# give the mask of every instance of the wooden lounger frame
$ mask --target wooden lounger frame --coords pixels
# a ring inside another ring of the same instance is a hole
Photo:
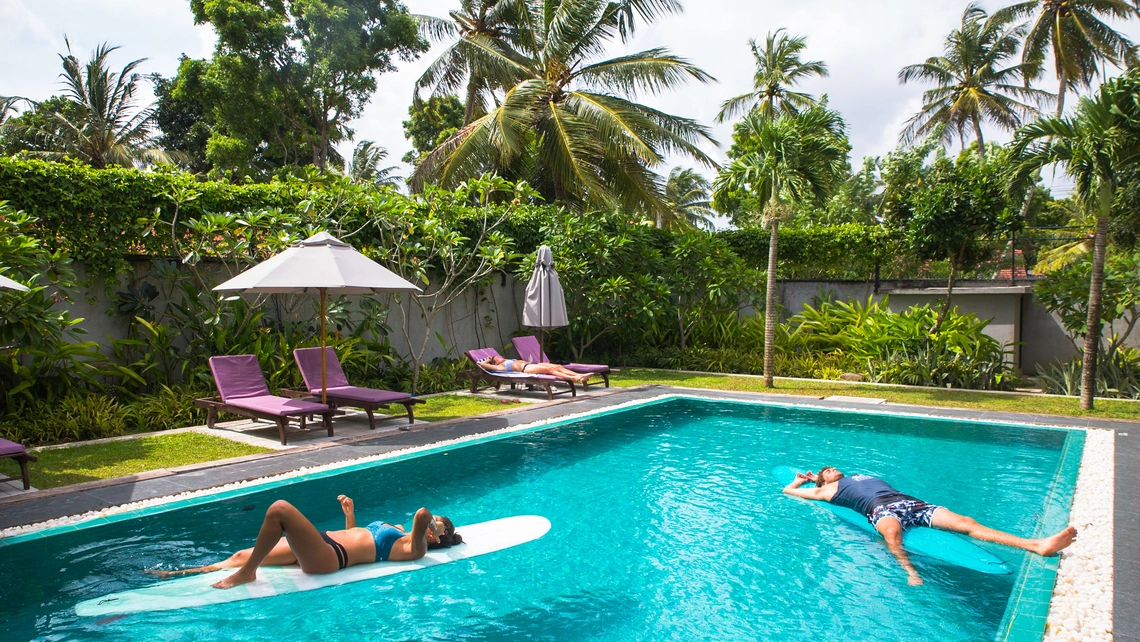
[[[283,416],[274,415],[231,405],[222,401],[220,397],[199,398],[193,402],[196,407],[208,409],[207,427],[211,429],[215,428],[218,413],[223,412],[254,419],[262,419],[275,422],[279,431],[281,445],[287,445],[286,427],[290,417],[298,417],[301,430],[306,429],[306,417],[315,414],[320,414],[323,418],[323,423],[327,430],[328,436],[333,437],[332,416],[333,412],[332,408],[324,413],[299,412]]]
[[[372,403],[353,399],[341,398],[333,394],[326,394],[327,404],[334,413],[340,407],[360,408],[365,411],[369,420],[370,430],[376,430],[374,413],[375,409],[389,409],[392,404],[405,405],[409,425],[414,424],[414,405],[419,404],[426,404],[425,400],[417,398],[411,398],[401,401],[394,400],[381,403]],[[302,398],[314,400],[319,402],[321,396],[302,389],[282,389],[280,394],[292,398]],[[410,429],[402,425],[399,430],[406,431]]]
[[[554,396],[568,393],[575,398],[577,393],[575,382],[563,380],[554,381],[537,377],[500,376],[477,368],[473,370],[462,371],[456,375],[458,379],[468,379],[470,383],[470,392],[473,394],[492,387],[497,391],[503,383],[510,383],[513,390],[516,384],[521,384],[540,387],[545,390],[549,400],[553,400]],[[569,386],[569,390],[554,392],[553,385],[557,383],[562,383]],[[480,387],[479,382],[484,380],[493,382],[489,385]]]
[[[27,465],[30,462],[38,462],[37,457],[25,451],[24,453],[18,454],[0,456],[0,458],[8,458],[13,459],[19,464],[21,471],[21,477],[0,477],[0,482],[14,481],[22,478],[23,488],[26,492],[31,489],[29,472]]]

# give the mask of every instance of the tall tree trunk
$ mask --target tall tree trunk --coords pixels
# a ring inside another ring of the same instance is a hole
[[[468,81],[463,125],[467,125],[472,122],[474,114],[475,103],[478,97],[478,87],[475,76],[472,76]]]
[[[955,283],[958,267],[962,260],[966,247],[966,243],[964,243],[957,257],[951,259],[951,267],[947,285],[947,293],[935,324],[930,331],[932,335],[936,334],[940,329],[950,309],[953,288]]]
[[[656,214],[656,229],[664,229],[664,217],[662,212],[658,211]]]
[[[1093,410],[1096,388],[1096,379],[1097,359],[1101,336],[1101,315],[1105,258],[1109,217],[1109,211],[1114,190],[1103,180],[1098,189],[1099,205],[1094,245],[1093,265],[1090,286],[1087,325],[1082,366],[1082,378],[1080,406],[1083,410]]]
[[[980,159],[984,161],[986,157],[985,148],[985,143],[982,131],[980,120],[976,112],[972,117],[973,127],[974,125],[978,147],[978,155]]]
[[[1059,86],[1057,98],[1057,105],[1056,118],[1062,118],[1064,113],[1064,105],[1067,81],[1063,67],[1062,69],[1058,69]]]
[[[777,316],[776,303],[776,286],[778,231],[778,217],[775,208],[776,203],[775,190],[773,190],[772,207],[770,222],[771,233],[770,237],[766,293],[765,314],[764,378],[764,385],[768,388],[774,388],[774,357]]]

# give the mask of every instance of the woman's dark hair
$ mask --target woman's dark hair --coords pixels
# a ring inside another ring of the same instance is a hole
[[[438,536],[438,543],[428,542],[428,549],[449,548],[463,542],[462,536],[456,532],[452,522],[448,517],[438,516],[444,525],[444,533]]]

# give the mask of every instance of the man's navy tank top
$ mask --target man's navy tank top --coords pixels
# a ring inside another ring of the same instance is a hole
[[[842,477],[838,482],[838,489],[831,499],[830,503],[851,509],[869,517],[877,506],[902,500],[912,500],[916,498],[900,493],[882,479],[865,475],[853,475],[849,477]]]

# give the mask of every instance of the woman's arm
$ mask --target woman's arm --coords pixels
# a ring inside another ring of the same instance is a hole
[[[356,528],[356,523],[354,509],[354,504],[352,499],[344,495],[339,495],[337,499],[340,503],[345,515],[346,530]]]

